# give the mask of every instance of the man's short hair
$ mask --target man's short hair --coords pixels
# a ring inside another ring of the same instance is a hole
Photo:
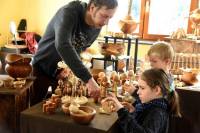
[[[107,9],[113,9],[117,7],[118,5],[118,1],[116,0],[90,0],[88,4],[88,6],[89,8],[92,3],[97,7],[101,8],[103,6],[107,7]]]

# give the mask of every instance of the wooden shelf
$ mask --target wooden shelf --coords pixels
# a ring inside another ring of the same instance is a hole
[[[130,51],[132,43],[132,41],[135,45],[134,63],[134,72],[136,72],[137,61],[138,47],[138,41],[139,37],[138,36],[134,36],[130,38],[131,37],[124,37],[126,38],[121,37],[105,36],[104,35],[104,39],[105,43],[111,42],[113,43],[117,43],[118,41],[125,42],[126,40],[127,44],[127,54],[124,59],[126,60],[126,68],[128,71],[129,61]],[[106,70],[107,65],[107,61],[112,61],[113,67],[115,71],[118,71],[118,60],[120,59],[115,58],[117,59],[113,59],[110,57],[105,57],[101,58],[92,58],[91,62],[92,66],[91,69],[93,66],[93,61],[96,60],[103,60],[104,62],[104,69]]]

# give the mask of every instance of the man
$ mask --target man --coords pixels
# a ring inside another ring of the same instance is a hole
[[[72,1],[67,5],[59,9],[48,25],[45,33],[39,43],[38,50],[33,60],[34,74],[37,77],[34,83],[31,101],[31,105],[32,105],[42,100],[46,96],[48,86],[51,85],[55,88],[56,82],[56,78],[58,75],[65,76],[65,75],[56,72],[57,67],[57,63],[62,60],[66,63],[76,76],[85,82],[91,96],[98,97],[99,87],[93,78],[88,70],[83,64],[79,56],[79,54],[92,44],[95,40],[99,34],[101,27],[108,23],[109,20],[114,14],[118,5],[117,0],[90,0],[88,4],[78,1]]]

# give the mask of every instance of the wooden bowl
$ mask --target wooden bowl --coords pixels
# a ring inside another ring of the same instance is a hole
[[[22,55],[16,54],[8,54],[5,59],[6,63],[7,63],[5,67],[5,70],[8,74],[9,75],[14,78],[25,78],[25,77],[29,76],[32,71],[32,67],[30,63],[31,62],[31,58],[20,56]]]
[[[196,9],[193,11],[192,12],[190,16],[190,20],[197,25],[200,23],[200,9]]]
[[[88,98],[84,96],[80,96],[82,97],[76,97],[74,100],[75,103],[80,105],[84,105],[88,103]]]
[[[138,25],[138,23],[129,15],[125,17],[125,19],[119,21],[119,26],[121,31],[125,34],[129,34],[133,33],[136,29]]]
[[[97,81],[98,75],[101,71],[102,72],[106,73],[107,72],[103,69],[91,69],[91,71],[90,71],[94,79]]]
[[[3,79],[4,87],[8,87],[9,88],[13,86],[13,81],[15,80],[11,77],[6,77],[8,78]]]
[[[110,55],[118,56],[123,55],[125,50],[125,45],[122,43],[102,43],[101,46],[102,44],[101,50],[101,54],[105,56],[112,56]]]
[[[184,72],[182,76],[181,77],[181,81],[185,82],[187,85],[193,85],[198,81],[197,78],[197,74],[196,74],[192,72]]]
[[[30,64],[26,65],[11,65],[7,64],[5,67],[5,69],[9,76],[13,77],[14,78],[27,78],[25,77],[29,76],[32,71],[32,66]]]
[[[27,57],[23,57],[22,55],[16,54],[8,54],[5,58],[6,63],[12,65],[20,65],[29,64],[31,62],[31,58]]]
[[[96,110],[94,108],[87,106],[80,106],[79,109],[84,111],[85,112],[89,113],[85,115],[85,114],[76,113],[72,112],[70,112],[70,117],[76,122],[80,124],[89,124],[93,119],[96,113]]]
[[[66,104],[62,104],[62,110],[65,114],[69,115],[70,113],[69,109],[70,103],[64,103]]]
[[[11,63],[15,62],[23,58],[24,57],[18,54],[7,54],[5,58],[5,61],[10,64]]]

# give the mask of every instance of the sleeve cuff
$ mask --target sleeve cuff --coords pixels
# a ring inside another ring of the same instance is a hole
[[[126,108],[122,108],[118,110],[117,113],[119,117],[123,116],[124,114],[129,113],[127,109]]]
[[[90,78],[91,80],[92,76],[88,70],[87,69],[83,69],[81,72],[80,76],[81,80],[85,83],[87,83],[89,80]]]

